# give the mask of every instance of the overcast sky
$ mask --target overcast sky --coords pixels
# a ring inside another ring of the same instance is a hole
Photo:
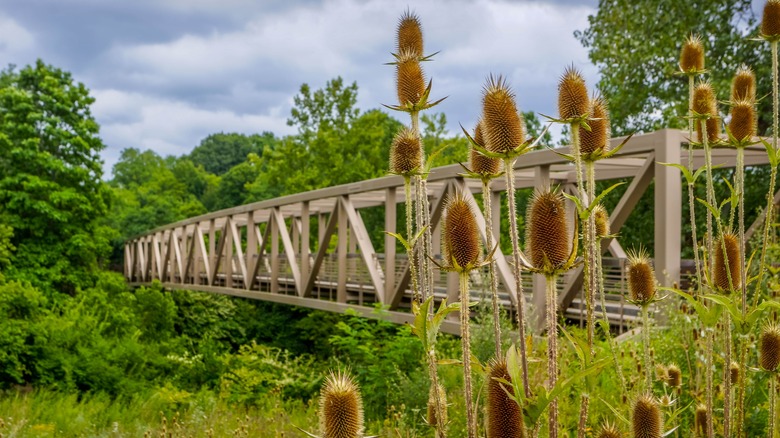
[[[26,65],[38,58],[69,71],[89,88],[96,100],[92,110],[107,148],[103,153],[107,178],[122,149],[130,147],[153,150],[162,155],[187,153],[209,134],[217,132],[255,133],[269,130],[280,136],[294,132],[286,123],[294,95],[304,81],[316,89],[338,75],[359,85],[358,107],[364,110],[395,103],[394,68],[384,65],[394,48],[397,19],[407,7],[418,14],[423,24],[426,52],[441,51],[434,62],[424,64],[428,76],[433,78],[432,98],[450,97],[436,109],[446,114],[453,133],[459,123],[472,127],[480,110],[481,88],[488,74],[504,74],[516,92],[520,109],[554,114],[557,79],[567,65],[573,64],[583,72],[591,89],[596,85],[597,71],[588,61],[586,51],[571,34],[587,27],[587,15],[595,13],[596,0],[478,1],[430,0],[426,2],[371,0],[0,0],[0,64]]]

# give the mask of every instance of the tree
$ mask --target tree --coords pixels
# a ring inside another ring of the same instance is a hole
[[[297,126],[299,135],[307,139],[321,129],[326,130],[332,130],[339,134],[343,135],[350,124],[358,116],[359,111],[356,107],[358,87],[356,81],[345,87],[343,80],[340,76],[327,82],[325,88],[312,92],[310,86],[304,82],[300,88],[299,94],[294,97],[294,105],[291,111],[291,116],[287,121],[288,126]]]
[[[705,45],[708,74],[722,101],[729,98],[730,81],[737,68],[744,63],[757,69],[759,95],[769,92],[768,50],[759,43],[746,39],[757,34],[750,0],[600,0],[597,14],[588,17],[589,27],[584,31],[575,31],[575,36],[589,51],[589,58],[598,67],[601,77],[597,88],[609,100],[613,127],[616,135],[622,135],[634,131],[646,132],[667,127],[686,127],[688,122],[683,118],[687,113],[688,85],[687,78],[677,75],[680,48],[685,38],[692,33],[700,34]],[[759,124],[762,133],[768,125],[768,117],[764,116]],[[761,115],[772,114],[763,110],[768,102],[762,102]]]
[[[248,154],[253,153],[262,156],[264,149],[272,146],[278,141],[270,131],[262,134],[247,135],[236,133],[221,133],[209,135],[186,157],[181,158],[188,158],[197,166],[202,166],[207,172],[217,175],[222,175],[235,166],[246,161]]]
[[[102,163],[98,153],[105,148],[99,136],[99,128],[91,114],[90,107],[94,101],[84,84],[74,82],[70,74],[39,61],[18,71],[12,66],[0,73],[0,218],[15,231],[11,242],[17,249],[12,258],[11,276],[23,275],[38,284],[54,287],[66,292],[73,292],[76,287],[88,285],[99,262],[109,251],[105,230],[97,222],[106,212],[107,189],[102,181]]]

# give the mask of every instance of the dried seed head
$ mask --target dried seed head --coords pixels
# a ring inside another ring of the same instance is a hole
[[[759,363],[762,368],[768,371],[775,371],[780,363],[780,327],[773,323],[770,323],[764,327],[759,339],[760,347],[759,346],[760,358]]]
[[[701,38],[697,35],[691,35],[686,40],[681,50],[680,59],[680,67],[683,72],[688,73],[697,73],[704,70],[704,49]]]
[[[739,382],[740,372],[740,365],[735,362],[731,362],[729,372],[730,370],[730,380],[732,384],[736,384]]]
[[[476,149],[472,148],[470,151],[470,169],[475,173],[483,175],[493,175],[498,173],[500,168],[501,161],[498,159],[487,157],[479,153]],[[481,147],[485,148],[485,144],[482,125],[482,121],[479,121],[475,127],[473,139]]]
[[[501,438],[506,437],[519,438],[524,437],[523,416],[517,403],[510,398],[507,393],[514,394],[512,387],[497,381],[500,379],[510,382],[512,381],[504,361],[494,359],[490,364],[487,383],[486,420],[487,438]]]
[[[756,135],[757,127],[757,119],[755,107],[752,101],[744,100],[735,102],[731,108],[731,119],[729,123],[729,130],[734,138],[740,142],[749,141]]]
[[[496,78],[490,76],[486,85],[483,90],[483,107],[482,126],[486,149],[492,152],[501,153],[508,152],[516,148],[525,141],[525,131],[523,121],[517,109],[514,94],[501,76]]]
[[[602,204],[598,204],[593,211],[594,216],[595,214],[596,238],[603,238],[610,234],[610,230],[609,215],[606,209]]]
[[[708,416],[707,407],[702,404],[697,406],[695,414],[695,428],[697,432],[697,436],[706,436],[707,430],[708,420]]]
[[[421,167],[422,163],[422,144],[420,138],[410,128],[403,128],[395,137],[391,145],[390,158],[390,172],[402,175],[408,175]]]
[[[423,38],[420,19],[417,15],[407,10],[400,18],[397,29],[397,48],[399,54],[405,51],[413,53],[418,57],[423,56]]]
[[[763,10],[763,15],[761,25],[761,34],[768,37],[776,37],[780,36],[780,0],[768,0]]]
[[[570,65],[565,71],[559,82],[558,89],[558,101],[559,117],[564,120],[582,116],[587,114],[590,100],[584,79],[579,71]]]
[[[630,252],[628,255],[628,264],[627,268],[629,295],[631,300],[643,303],[649,303],[654,298],[656,291],[656,284],[655,273],[645,252],[641,250],[637,252]]]
[[[622,438],[622,434],[618,428],[614,425],[606,423],[601,426],[601,429],[598,435],[598,438]]]
[[[442,232],[445,260],[453,266],[465,270],[470,269],[479,263],[481,250],[476,220],[470,203],[459,194],[449,198],[445,207],[445,217]]]
[[[429,426],[437,426],[438,422],[437,418],[436,399],[435,401],[436,393],[435,389],[432,385],[429,391],[429,397],[427,405],[427,421]],[[439,384],[436,389],[438,389],[438,394],[442,410],[442,424],[446,425],[448,421],[446,403],[446,393],[443,386]]]
[[[635,401],[633,409],[633,417],[632,419],[634,438],[661,438],[663,429],[663,420],[661,411],[656,400],[650,395],[642,395]]]
[[[397,93],[400,106],[417,103],[425,93],[426,85],[424,74],[418,57],[412,52],[408,51],[400,52],[396,65]]]
[[[327,377],[321,390],[320,405],[320,427],[323,438],[353,438],[362,436],[363,430],[363,414],[362,401],[358,387],[350,376],[342,371],[332,373]]]
[[[608,144],[610,133],[610,123],[608,106],[606,100],[598,95],[590,100],[590,108],[589,115],[591,119],[587,122],[591,130],[580,127],[580,150],[582,154],[589,154],[598,151],[607,151],[609,144]]]
[[[672,364],[667,367],[667,382],[670,387],[676,388],[681,386],[682,381],[682,377],[680,368],[676,364]]]
[[[725,234],[716,242],[714,269],[714,284],[716,288],[725,293],[738,290],[741,286],[741,272],[739,243],[737,237],[732,234]],[[725,257],[724,254],[724,245],[725,247]],[[729,275],[731,281],[729,283]]]
[[[529,250],[531,262],[535,268],[548,270],[561,268],[569,258],[571,250],[570,236],[567,223],[565,203],[565,198],[559,191],[551,189],[536,191],[529,205],[527,215],[527,243]]]
[[[751,68],[743,64],[737,71],[732,81],[731,100],[735,102],[740,101],[744,101],[755,102],[756,96],[756,79],[755,74]]]
[[[708,141],[715,142],[718,138],[720,134],[720,123],[716,97],[712,85],[708,82],[701,82],[694,88],[693,111],[701,115],[706,115],[710,117],[706,120],[707,136]],[[696,121],[696,125],[698,141],[702,143],[702,131],[700,122]]]
[[[668,380],[667,367],[662,364],[656,364],[655,368],[657,381],[658,380],[662,382],[667,382]]]

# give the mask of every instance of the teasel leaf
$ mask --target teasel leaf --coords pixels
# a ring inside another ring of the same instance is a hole
[[[625,425],[627,426],[631,424],[630,420],[627,418],[625,416],[621,411],[614,407],[608,402],[602,398],[598,398],[598,400],[608,407],[615,417],[617,419]]]
[[[626,182],[619,182],[614,184],[608,188],[602,191],[591,203],[588,207],[587,212],[585,219],[587,219],[593,211],[601,202],[607,195],[618,187],[622,185],[626,184]]]
[[[707,327],[714,327],[719,321],[721,310],[720,306],[707,307],[702,304],[703,303],[691,295],[685,292],[675,288],[664,287],[660,286],[658,290],[668,291],[676,294],[684,298],[693,308],[699,317],[700,321]],[[711,294],[707,294],[703,297],[717,296],[722,297],[722,296]]]

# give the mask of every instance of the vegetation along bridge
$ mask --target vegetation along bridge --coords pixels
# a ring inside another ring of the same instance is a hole
[[[382,316],[396,323],[410,322],[410,273],[406,255],[396,249],[396,241],[381,230],[398,231],[398,204],[404,202],[403,177],[389,176],[252,203],[211,213],[159,227],[124,243],[124,274],[132,285],[147,285],[158,279],[165,288],[193,290],[237,296],[336,312],[351,310],[366,316],[373,316],[377,302],[388,309]],[[610,215],[611,231],[617,235],[648,186],[654,181],[654,260],[659,282],[668,285],[681,281],[681,171],[659,163],[687,163],[686,133],[669,129],[634,136],[614,158],[596,162],[597,180],[629,179],[630,183]],[[567,193],[576,193],[575,167],[551,149],[542,149],[520,157],[515,164],[517,189],[559,184]],[[607,310],[611,322],[622,330],[636,318],[638,308],[624,301],[626,254],[618,239],[603,240],[605,285],[607,293]],[[459,191],[470,197],[481,193],[481,181],[461,178],[462,168],[456,164],[432,169],[428,182],[435,251],[442,246],[437,242],[444,201],[449,194]],[[582,310],[582,267],[565,275],[559,286],[559,306],[570,320],[581,320]],[[507,310],[514,311],[517,300],[510,264],[500,250],[496,252],[500,299]],[[544,315],[544,279],[525,272],[525,299]],[[440,273],[436,280],[436,299],[458,300],[458,274]],[[477,300],[490,288],[486,272],[476,272],[472,279],[472,297]],[[744,164],[749,166],[769,163],[762,145],[747,148]],[[713,150],[713,164],[733,168],[735,151],[725,148]],[[501,194],[506,189],[502,179],[493,181],[493,218],[500,218]],[[459,330],[456,319],[445,322],[442,330],[457,334]],[[703,152],[694,150],[694,167],[704,166]],[[492,225],[496,236],[506,232],[497,220]],[[485,218],[477,212],[477,220],[484,230]],[[612,139],[613,148],[623,139]]]

